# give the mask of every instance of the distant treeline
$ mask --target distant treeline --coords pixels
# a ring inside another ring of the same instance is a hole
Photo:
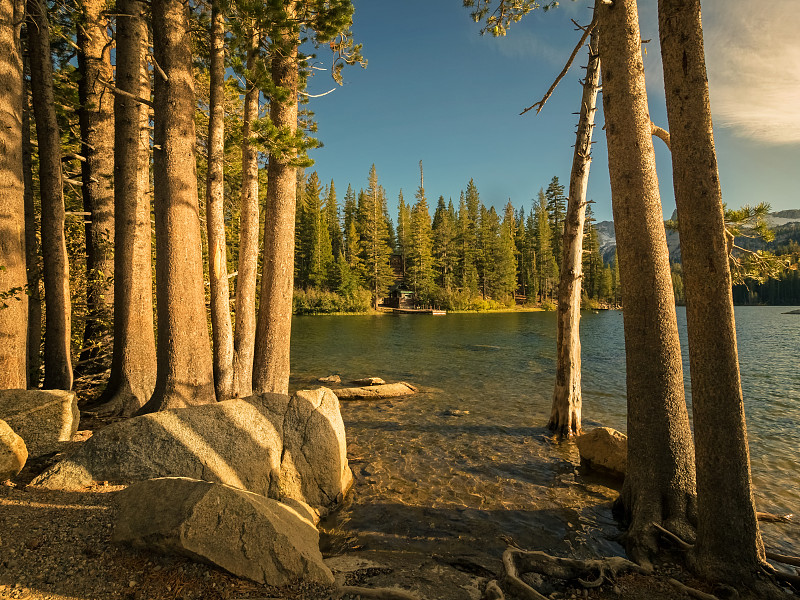
[[[295,312],[359,312],[377,303],[399,285],[413,292],[416,303],[448,309],[489,309],[521,303],[551,305],[557,291],[562,253],[562,234],[566,208],[565,188],[555,176],[546,188],[540,189],[531,209],[515,209],[509,200],[501,214],[482,203],[473,179],[460,194],[457,204],[440,196],[432,216],[422,179],[412,202],[407,202],[400,191],[397,216],[389,215],[386,195],[373,164],[367,179],[367,188],[356,191],[349,185],[340,206],[334,182],[323,186],[315,172],[299,182],[295,246]],[[617,304],[619,275],[615,262],[604,264],[599,248],[597,231],[589,207],[584,236],[584,303],[588,305]]]

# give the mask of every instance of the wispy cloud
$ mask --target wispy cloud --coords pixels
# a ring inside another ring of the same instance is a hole
[[[796,39],[800,30],[800,11],[796,0],[772,0],[755,4],[747,0],[711,0],[703,3],[705,47],[713,114],[716,124],[732,128],[737,135],[768,144],[800,144],[800,45]]]

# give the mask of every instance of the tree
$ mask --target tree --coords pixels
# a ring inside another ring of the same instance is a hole
[[[755,513],[745,419],[739,369],[723,206],[714,144],[699,0],[658,0],[659,30],[671,145],[674,188],[680,226],[680,240],[685,292],[693,411],[696,447],[698,521],[695,566],[707,578],[754,585],[765,561],[764,550]]]
[[[411,217],[410,242],[408,250],[408,271],[409,283],[418,297],[428,298],[431,294],[433,283],[433,234],[431,226],[430,214],[424,189],[424,180],[422,162],[420,160],[420,185],[415,195],[417,201],[411,211]]]
[[[544,191],[540,189],[538,195],[538,204],[534,206],[535,231],[534,236],[534,248],[536,260],[536,270],[538,277],[538,287],[541,301],[552,294],[552,290],[557,274],[557,264],[552,249],[552,230],[550,224],[546,198]]]
[[[306,182],[303,203],[299,209],[300,217],[300,247],[297,254],[302,257],[302,268],[298,278],[302,284],[319,288],[328,286],[328,274],[333,263],[332,247],[327,220],[327,214],[322,203],[321,194],[321,184],[315,171]]]
[[[594,218],[590,206],[587,206],[583,237],[584,238],[583,267],[584,274],[583,283],[583,292],[590,298],[597,298],[599,293],[599,285],[603,267],[603,261],[600,251],[597,229],[594,225]]]
[[[545,195],[547,200],[547,210],[552,236],[552,250],[559,272],[561,271],[561,267],[563,256],[563,239],[564,225],[566,213],[566,199],[564,196],[564,186],[560,184],[558,177],[554,176],[545,191]]]
[[[398,249],[401,259],[401,275],[405,281],[406,276],[408,256],[408,250],[410,242],[411,216],[411,207],[404,202],[402,188],[399,193],[398,202],[397,240]]]
[[[113,311],[114,291],[113,287],[114,269],[113,249],[114,245],[114,203],[113,180],[114,156],[113,152],[114,134],[113,95],[107,84],[112,80],[111,45],[108,33],[108,19],[104,14],[105,0],[83,0],[80,4],[81,12],[77,26],[78,59],[80,75],[78,90],[80,103],[79,118],[81,137],[81,188],[84,210],[91,215],[85,227],[86,243],[87,314],[84,329],[84,349],[79,360],[84,361],[96,357],[108,331]]]
[[[236,281],[235,312],[236,316],[233,345],[234,355],[234,371],[233,394],[238,397],[246,397],[252,394],[252,385],[256,324],[256,296],[259,244],[259,188],[256,120],[258,121],[260,90],[257,84],[257,56],[259,45],[259,34],[251,23],[247,29],[247,46],[245,64],[245,86],[241,149],[242,171],[242,182],[240,196],[238,272]]]
[[[600,72],[598,47],[599,41],[598,30],[594,28],[589,46],[589,56],[583,88],[577,135],[570,178],[570,185],[563,237],[563,254],[560,264],[560,273],[557,315],[557,350],[556,373],[551,412],[548,428],[566,436],[579,434],[581,430],[582,395],[581,388],[581,350],[579,330],[580,317],[584,224],[587,207],[586,193],[591,161],[591,147]],[[557,178],[553,178],[548,191],[553,188],[553,205],[558,205]]]
[[[451,200],[447,208],[441,195],[432,222],[434,263],[439,272],[438,283],[447,293],[451,290],[454,280],[454,271],[457,264],[455,248],[456,232],[455,211]]]
[[[116,88],[123,93],[115,94],[114,192],[115,248],[114,340],[111,371],[108,383],[100,399],[102,406],[96,409],[100,413],[128,416],[139,410],[151,397],[155,384],[157,359],[153,328],[152,275],[151,205],[149,199],[150,145],[148,105],[134,98],[146,99],[150,98],[150,79],[147,69],[148,33],[145,4],[140,0],[117,0],[116,11],[122,16],[118,19],[116,35]]]
[[[27,6],[28,20],[27,32],[29,44],[32,95],[39,153],[39,175],[42,212],[41,229],[43,260],[43,277],[45,292],[46,324],[44,346],[45,377],[44,386],[48,389],[71,389],[73,381],[71,354],[71,300],[69,290],[69,271],[64,230],[65,214],[62,183],[61,138],[56,116],[53,86],[53,68],[49,38],[50,30],[46,3],[42,0],[28,0]]]
[[[335,187],[332,179],[326,193],[324,205],[331,244],[332,257],[336,257],[343,252],[343,236],[340,221]]]
[[[209,54],[210,62],[209,111],[207,154],[208,159],[206,193],[206,214],[208,242],[211,319],[213,342],[213,367],[215,392],[218,402],[232,398],[234,390],[234,352],[227,264],[227,249],[224,216],[224,132],[225,102],[224,97],[225,45],[225,18],[220,0],[212,0],[211,12]]]
[[[597,10],[598,18],[604,109],[613,210],[624,304],[623,314],[626,358],[628,410],[628,464],[620,504],[630,521],[626,542],[629,557],[641,564],[649,564],[651,554],[657,550],[657,539],[651,523],[663,524],[680,535],[689,535],[695,503],[695,481],[692,440],[684,396],[682,366],[662,211],[659,195],[645,85],[636,0],[615,0],[613,5],[600,4]]]
[[[517,283],[517,264],[515,239],[516,235],[516,219],[513,207],[509,200],[505,208],[503,221],[500,226],[493,256],[496,273],[492,288],[492,297],[497,300],[509,299],[513,304]]]
[[[465,211],[459,209],[459,220],[463,219],[461,231],[463,253],[462,286],[471,298],[478,294],[478,274],[476,262],[476,253],[478,245],[478,225],[480,201],[479,193],[473,179],[469,180],[464,198],[464,205]]]
[[[158,318],[157,375],[153,397],[140,409],[141,413],[214,402],[213,362],[207,325],[200,239],[199,207],[196,182],[194,109],[195,99],[187,5],[180,0],[154,0],[152,4],[154,58],[165,74],[155,76],[154,99],[154,157],[153,162],[156,245],[156,289]]]
[[[368,189],[360,196],[359,219],[361,226],[361,248],[365,279],[373,297],[373,305],[376,310],[381,299],[388,289],[391,277],[389,258],[391,251],[388,244],[388,230],[384,216],[384,193],[378,182],[377,173],[373,163],[368,178]]]
[[[263,271],[256,336],[253,377],[253,388],[259,392],[288,393],[289,375],[294,251],[294,229],[296,205],[296,174],[298,151],[305,141],[297,133],[300,57],[298,53],[301,28],[317,43],[330,42],[332,48],[338,46],[335,38],[347,30],[352,22],[353,5],[349,0],[335,0],[324,3],[290,0],[283,3],[268,4],[272,86],[270,93],[270,117],[277,136],[270,149],[263,256]],[[358,60],[358,48],[354,48],[347,62]],[[336,78],[342,65],[333,69]]]
[[[24,2],[16,0],[12,2],[3,2],[0,8],[0,46],[5,49],[0,60],[0,146],[4,147],[0,159],[0,214],[2,218],[0,229],[0,246],[4,250],[0,267],[0,336],[4,340],[0,346],[0,389],[27,387],[28,300],[25,290],[27,284],[25,234],[25,206],[23,168],[23,66],[21,42],[21,28],[24,12]]]

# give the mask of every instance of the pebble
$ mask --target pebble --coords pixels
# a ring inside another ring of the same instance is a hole
[[[129,588],[133,588],[137,585],[136,581],[131,580],[130,582],[129,580],[128,586]]]

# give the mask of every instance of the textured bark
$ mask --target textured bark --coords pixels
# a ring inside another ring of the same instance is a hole
[[[32,93],[39,154],[39,170],[41,205],[41,233],[43,257],[43,276],[45,292],[45,326],[44,355],[45,371],[44,388],[70,390],[73,382],[70,341],[71,333],[71,302],[69,288],[69,271],[64,230],[65,213],[63,196],[61,158],[61,139],[55,112],[55,104],[53,90],[53,68],[50,49],[47,7],[44,0],[27,0],[28,22],[27,30],[29,45]]]
[[[22,142],[23,162],[25,237],[25,245],[28,293],[28,321],[27,354],[28,387],[37,389],[40,379],[42,328],[42,312],[40,250],[38,241],[39,217],[34,204],[34,190],[33,185],[31,131],[30,125],[31,113],[29,86],[26,79],[24,87],[23,100]],[[25,73],[29,72],[27,54],[23,57]]]
[[[737,345],[721,191],[717,166],[705,63],[699,0],[659,0],[659,25],[668,117],[672,149],[673,180],[680,227],[680,240],[684,277],[696,452],[698,520],[695,564],[706,577],[734,582],[753,582],[765,560],[753,499],[747,436],[737,351]]]
[[[648,564],[650,555],[657,550],[656,534],[650,523],[661,523],[684,538],[693,536],[691,525],[695,508],[695,479],[692,442],[684,394],[681,356],[662,211],[659,195],[644,76],[636,0],[615,0],[613,4],[599,6],[600,47],[603,97],[613,208],[623,300],[628,402],[628,469],[620,501],[630,522],[627,537],[628,555],[641,564]]]
[[[151,207],[149,197],[149,173],[150,151],[148,107],[124,95],[116,95],[114,102],[115,127],[114,166],[115,251],[114,344],[110,379],[101,400],[104,404],[95,410],[102,413],[129,416],[141,408],[152,395],[156,374],[156,349],[153,329]],[[136,0],[117,0],[117,12],[124,16],[117,19],[116,46],[116,87],[139,98],[150,98],[150,80],[147,69],[148,34],[144,1]]]
[[[235,306],[236,321],[234,336],[234,396],[246,397],[252,394],[253,363],[256,325],[256,309],[255,304],[259,243],[258,166],[256,149],[254,143],[256,135],[252,127],[258,117],[260,92],[253,82],[248,79],[244,102],[242,138],[242,180],[239,234],[239,251]],[[254,71],[259,37],[253,32],[251,36],[251,44],[246,66],[249,73]]]
[[[191,51],[191,36],[188,26],[188,6],[181,0],[154,0],[152,4],[154,57],[167,78],[156,73],[154,91],[155,120],[154,137],[154,193],[157,254],[156,258],[157,330],[157,377],[153,396],[139,412],[143,413],[214,402],[212,355],[205,308],[198,197],[196,184],[194,111],[195,101]]]
[[[570,180],[569,195],[565,223],[557,315],[557,366],[551,413],[548,427],[561,435],[578,435],[581,431],[581,348],[579,332],[584,228],[587,190],[591,160],[591,147],[600,72],[600,62],[598,49],[599,37],[598,30],[596,26],[591,35],[589,57],[583,89],[577,135]]]
[[[85,159],[82,163],[82,191],[84,211],[92,213],[85,227],[86,235],[87,313],[84,331],[84,351],[80,357],[81,362],[94,357],[99,353],[99,346],[108,342],[107,336],[113,311],[114,241],[113,149],[114,137],[113,94],[101,81],[109,82],[113,79],[110,58],[110,43],[107,26],[107,18],[102,14],[107,0],[83,0],[81,20],[77,28],[77,39],[80,50],[78,57],[80,76],[78,92],[80,103],[79,119],[82,143],[81,152]]]
[[[272,153],[269,159],[262,280],[255,346],[253,381],[254,391],[261,392],[287,393],[289,380],[294,254],[294,241],[296,198],[296,167],[293,162],[297,153],[295,148]],[[281,27],[277,35],[271,68],[273,82],[286,92],[285,96],[271,98],[270,115],[273,125],[293,136],[297,128],[298,52],[299,37],[291,25]],[[288,20],[293,19],[293,3],[286,8]]]
[[[24,14],[24,2],[4,1],[0,6],[0,46],[3,50],[0,60],[0,147],[4,148],[0,156],[0,268],[0,294],[14,293],[13,297],[0,298],[0,389],[27,388],[27,347],[28,299],[24,289],[27,284],[26,262],[23,159],[23,65],[20,32]]]
[[[224,16],[221,11],[221,0],[214,0],[212,4],[210,48],[210,87],[208,141],[208,161],[206,195],[206,210],[209,256],[210,301],[213,344],[213,364],[214,382],[217,400],[222,401],[233,397],[233,337],[230,310],[226,238],[224,218],[224,183],[223,176],[224,142]]]

